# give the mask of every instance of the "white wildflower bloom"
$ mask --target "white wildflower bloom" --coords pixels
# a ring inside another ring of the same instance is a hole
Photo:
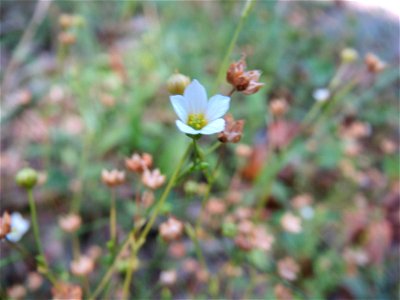
[[[6,237],[9,241],[14,242],[18,242],[22,237],[28,230],[30,226],[30,224],[29,220],[24,219],[21,214],[17,212],[13,212],[11,215],[11,231]]]
[[[314,99],[319,102],[324,102],[328,100],[330,96],[330,92],[329,89],[323,88],[318,89],[314,90],[313,95]]]
[[[171,103],[180,120],[175,121],[179,130],[185,133],[195,135],[201,134],[206,135],[217,133],[223,131],[225,127],[225,120],[221,117],[229,110],[230,97],[219,95],[215,95],[208,100],[206,91],[202,85],[197,80],[193,80],[186,88],[183,95],[176,95],[170,96]]]

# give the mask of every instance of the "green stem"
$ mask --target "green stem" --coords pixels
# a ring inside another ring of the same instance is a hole
[[[199,241],[197,237],[197,234],[192,226],[188,223],[186,223],[185,226],[186,231],[193,242],[194,243],[195,251],[200,263],[204,269],[208,271],[208,270],[205,259],[202,252]]]
[[[36,207],[33,196],[32,189],[27,190],[28,195],[29,203],[31,215],[32,223],[36,245],[39,253],[43,258],[47,268],[47,263],[42,246],[40,239],[39,229],[38,225]]]
[[[55,280],[53,276],[50,272],[48,266],[49,266],[43,250],[42,245],[40,239],[39,228],[37,218],[37,214],[36,207],[33,195],[32,189],[28,189],[27,191],[30,209],[32,222],[33,232],[34,230],[34,236],[37,248],[38,251],[41,258],[40,260],[43,264],[45,274],[48,278],[54,285],[55,281]]]
[[[247,18],[251,9],[253,6],[255,1],[251,0],[247,0],[242,11],[242,13],[239,21],[235,31],[233,35],[223,60],[220,66],[219,71],[213,89],[214,94],[216,92],[219,85],[222,81],[228,68],[229,63],[229,59],[233,50],[239,35],[241,31],[245,21]]]
[[[256,199],[260,199],[257,206],[256,213],[256,218],[260,219],[263,208],[267,203],[272,189],[272,185],[274,180],[286,161],[290,151],[290,146],[294,144],[295,138],[278,154],[271,152],[271,156],[278,155],[277,159],[269,157],[265,163],[258,180],[259,189],[263,193],[256,193]],[[329,116],[332,111],[343,97],[354,87],[358,80],[353,80],[336,93],[327,104],[326,108],[319,114],[321,106],[317,103],[312,107],[301,123],[301,127],[307,126],[313,124],[314,126]],[[312,122],[315,116],[319,116]],[[272,164],[268,163],[272,160]]]
[[[191,144],[189,144],[170,179],[163,193],[160,198],[159,202],[157,203],[151,216],[146,226],[140,235],[138,241],[139,248],[140,248],[142,244],[143,244],[148,233],[152,227],[155,220],[158,215],[174,184],[183,165],[189,154],[191,148]]]
[[[110,237],[113,245],[113,249],[116,249],[114,248],[117,242],[116,239],[116,203],[115,188],[112,188],[111,202],[110,215]]]
[[[131,258],[129,262],[128,268],[123,285],[123,290],[122,299],[129,299],[130,293],[129,287],[132,280],[133,270],[134,265],[136,262],[136,254],[137,253],[133,252]],[[131,242],[133,246],[134,241],[133,234],[132,237]]]
[[[192,144],[189,144],[180,161],[177,166],[168,183],[158,203],[156,204],[152,214],[148,222],[139,237],[137,242],[134,247],[133,251],[133,255],[137,256],[136,255],[144,243],[146,238],[156,219],[169,193],[173,186],[183,164],[188,156],[192,146]],[[101,280],[99,285],[94,292],[91,299],[95,299],[99,295],[106,285],[111,277],[113,273],[116,263],[120,258],[122,254],[126,249],[129,245],[131,240],[131,236],[136,231],[133,229],[129,234],[127,239],[123,243],[120,249],[113,262]]]
[[[122,256],[122,255],[126,250],[129,245],[129,244],[131,237],[134,233],[134,229],[132,229],[125,241],[123,243],[121,247],[113,261],[111,265],[101,280],[98,286],[93,293],[90,299],[95,300],[97,297],[105,287],[109,281],[113,273],[115,267],[118,261]]]

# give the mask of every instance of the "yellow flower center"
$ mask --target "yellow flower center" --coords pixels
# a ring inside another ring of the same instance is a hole
[[[199,130],[203,128],[203,127],[207,125],[207,121],[205,118],[204,114],[200,113],[201,114],[191,114],[188,116],[188,120],[187,124],[191,127],[197,130]]]

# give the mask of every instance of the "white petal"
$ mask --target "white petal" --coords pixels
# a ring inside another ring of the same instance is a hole
[[[175,96],[170,96],[170,100],[173,107],[176,113],[180,119],[184,122],[186,122],[188,117],[188,102],[183,96],[179,95],[173,95]]]
[[[210,123],[200,130],[200,133],[206,135],[222,132],[224,130],[225,126],[225,120],[221,118],[216,120],[215,120]]]
[[[189,109],[188,113],[205,113],[207,106],[207,94],[205,89],[197,80],[193,80],[186,88],[184,92],[184,97],[188,104],[188,109]]]
[[[216,95],[212,97],[208,103],[208,105],[206,115],[207,120],[210,122],[217,119],[221,117],[227,112],[229,108],[230,98],[226,96],[220,95]]]
[[[29,220],[25,220],[22,216],[22,215],[16,212],[13,212],[11,216],[11,232],[6,236],[8,240],[12,241],[13,242],[18,242],[22,237],[28,230],[30,226],[30,224]]]
[[[200,131],[196,130],[189,126],[185,124],[181,121],[180,120],[176,120],[176,124],[179,130],[183,132],[183,133],[192,134],[200,134]]]

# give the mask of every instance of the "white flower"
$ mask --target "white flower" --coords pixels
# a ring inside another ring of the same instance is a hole
[[[14,242],[18,242],[22,237],[28,230],[30,226],[30,224],[29,220],[25,220],[20,213],[14,211],[11,215],[11,231],[6,237],[9,241]]]
[[[194,135],[201,134],[207,135],[217,133],[223,131],[225,127],[225,120],[221,117],[229,110],[230,97],[219,95],[212,96],[208,102],[206,92],[204,88],[197,80],[193,80],[186,88],[183,95],[177,95],[169,96],[173,107],[180,120],[175,121],[179,130],[185,133]]]
[[[319,102],[324,102],[328,100],[330,96],[330,92],[329,89],[323,88],[318,89],[314,90],[313,95],[314,99]]]

